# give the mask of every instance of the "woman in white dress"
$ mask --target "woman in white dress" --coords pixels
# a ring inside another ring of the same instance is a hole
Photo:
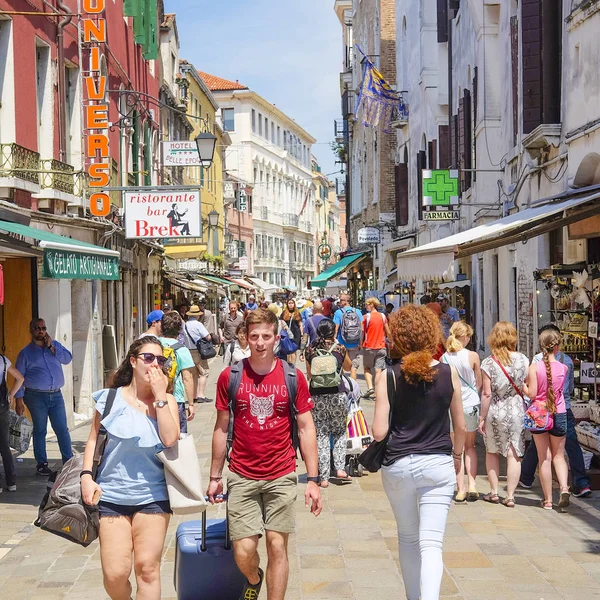
[[[479,356],[474,352],[466,349],[473,334],[473,328],[463,321],[458,321],[452,325],[446,345],[447,350],[440,360],[456,368],[461,385],[463,409],[467,430],[463,460],[457,476],[457,492],[455,496],[455,502],[476,501],[479,497],[476,487],[477,463],[477,454],[475,446],[476,434],[479,425],[480,403],[480,394],[482,386],[482,379]],[[468,493],[465,485],[465,469],[468,477]]]
[[[525,382],[528,373],[529,361],[526,356],[516,351],[517,341],[517,331],[510,322],[498,322],[491,331],[488,341],[492,354],[482,362],[481,367],[483,374],[483,389],[479,430],[484,436],[486,447],[486,468],[491,492],[482,499],[496,504],[501,501],[498,495],[499,455],[507,458],[507,495],[503,502],[504,506],[514,507],[514,493],[519,480],[521,468],[521,459],[525,451],[524,438],[524,397],[529,394]]]

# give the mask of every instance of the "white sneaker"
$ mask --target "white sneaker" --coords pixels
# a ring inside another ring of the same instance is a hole
[[[12,486],[8,486],[7,488],[9,492],[16,492],[17,490],[17,486],[15,485],[10,485]]]

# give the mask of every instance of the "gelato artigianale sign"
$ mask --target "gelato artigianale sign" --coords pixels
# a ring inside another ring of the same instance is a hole
[[[89,185],[92,189],[89,201],[89,209],[93,216],[107,216],[110,212],[110,197],[102,188],[110,183],[108,99],[107,95],[108,75],[101,72],[101,44],[106,43],[106,20],[103,15],[105,10],[106,0],[82,0],[83,20],[83,49],[88,51],[89,61],[88,71],[81,65],[82,70],[87,74],[82,78],[87,97],[85,108],[85,149],[87,160],[87,173],[89,177]]]

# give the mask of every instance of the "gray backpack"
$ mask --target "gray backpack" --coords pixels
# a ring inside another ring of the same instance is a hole
[[[336,358],[330,350],[322,349],[316,349],[310,364],[311,378],[311,388],[315,390],[327,388],[335,388],[339,389],[341,382],[341,369],[339,369],[338,362]]]
[[[343,310],[340,329],[341,337],[342,341],[346,344],[358,344],[361,338],[362,328],[361,320],[355,309],[351,308],[347,310]]]
[[[80,475],[83,468],[83,454],[72,456],[63,467],[51,488],[45,495],[40,505],[37,519],[34,524],[44,530],[53,533],[85,547],[89,546],[99,535],[99,511],[97,506],[86,505],[82,500]],[[107,439],[106,429],[101,425],[97,438],[92,471],[95,479]],[[112,407],[116,393],[116,389],[109,389],[102,420],[108,415]]]

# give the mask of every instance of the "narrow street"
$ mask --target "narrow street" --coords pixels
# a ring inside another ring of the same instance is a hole
[[[488,600],[495,597],[507,600],[544,600],[600,598],[600,499],[597,494],[589,500],[572,499],[572,505],[567,514],[542,511],[538,504],[540,490],[537,484],[529,491],[518,490],[516,509],[479,502],[452,506],[444,543],[445,573],[441,597],[450,600]],[[316,520],[304,507],[301,484],[298,489],[297,532],[290,542],[290,581],[286,599],[291,600],[324,600],[338,598],[361,600],[388,600],[405,598],[399,569],[395,523],[378,474],[365,476],[346,486],[330,486],[324,493],[324,511]],[[0,586],[2,597],[14,600],[102,600],[108,598],[103,590],[98,542],[85,549],[39,530],[32,525],[46,482],[34,474],[34,462],[31,449],[18,464],[18,492],[0,494]],[[208,476],[211,437],[215,414],[214,404],[200,404],[191,427],[196,442],[204,477]],[[163,600],[176,599],[173,581],[176,528],[182,517],[174,517],[171,522],[166,544],[162,572]],[[85,425],[73,431],[74,448],[83,451],[88,429]],[[220,359],[213,359],[208,390],[213,390],[220,370]],[[58,466],[58,449],[55,439],[48,443],[54,466]],[[364,407],[369,423],[372,419],[373,402],[366,402]],[[485,477],[479,476],[478,488],[480,492],[488,490]],[[219,514],[219,509],[209,507],[209,519]],[[480,461],[480,474],[485,465]]]

